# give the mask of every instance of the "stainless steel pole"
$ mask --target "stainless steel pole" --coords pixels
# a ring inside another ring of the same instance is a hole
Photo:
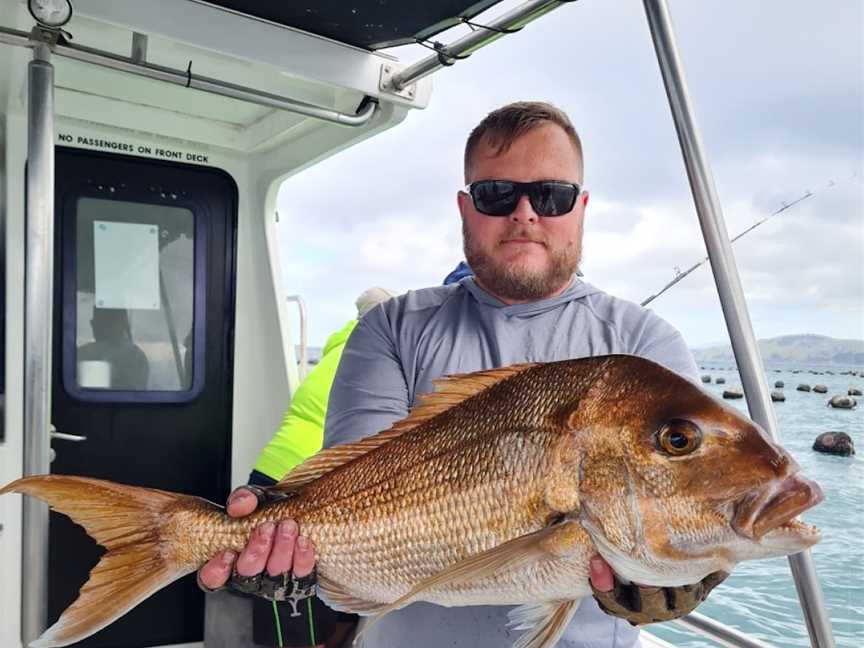
[[[378,109],[376,101],[368,102],[357,114],[345,113],[277,95],[195,74],[190,71],[178,70],[149,63],[138,58],[146,56],[145,40],[139,37],[133,41],[133,57],[125,57],[109,52],[70,44],[53,46],[53,54],[170,83],[177,85],[239,100],[303,115],[346,126],[359,127],[370,121]],[[33,43],[26,32],[0,27],[0,43],[21,46],[32,47]]]
[[[147,60],[148,42],[148,36],[144,34],[133,31],[131,51],[131,61],[140,65],[146,64]]]
[[[301,381],[305,378],[309,370],[308,365],[307,321],[307,312],[305,302],[301,295],[288,295],[285,301],[297,303],[299,314],[300,345],[298,375]]]
[[[367,123],[374,115],[378,107],[377,102],[368,102],[358,114],[343,113],[332,109],[319,107],[305,102],[207,77],[150,63],[139,63],[130,58],[76,45],[59,45],[54,48],[57,55],[114,69],[161,81],[243,101],[299,114],[346,126],[359,127]]]
[[[50,61],[51,52],[45,44],[39,44],[34,49],[33,59],[28,66],[28,153],[26,181],[25,350],[24,383],[24,469],[25,475],[44,474],[50,471],[49,452],[51,365],[51,312],[53,289],[54,158],[54,71]],[[22,639],[25,645],[41,634],[47,623],[48,539],[49,510],[46,504],[27,496],[24,500],[22,564]]]
[[[770,645],[758,639],[751,638],[742,632],[704,615],[695,612],[675,621],[680,625],[709,638],[727,648],[774,648]]]
[[[702,144],[679,56],[666,0],[643,0],[661,72],[664,82],[695,203],[728,330],[752,419],[764,428],[773,439],[778,439],[776,419],[759,351],[711,172]],[[788,557],[812,645],[818,648],[832,648],[834,644],[830,621],[825,608],[824,598],[811,556],[808,551]]]
[[[500,38],[506,30],[518,29],[572,0],[529,0],[520,5],[457,40],[443,48],[439,54],[434,54],[407,67],[389,81],[394,89],[400,90],[443,67],[448,59],[455,59],[461,56],[466,56]]]

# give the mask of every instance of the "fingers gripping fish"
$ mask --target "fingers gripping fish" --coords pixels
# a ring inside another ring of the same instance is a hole
[[[818,542],[820,533],[796,517],[823,499],[819,487],[801,476],[796,462],[743,415],[662,366],[641,358],[621,355],[517,366],[446,378],[402,421],[376,436],[321,452],[298,467],[272,489],[291,494],[243,519],[230,519],[221,507],[199,498],[79,477],[53,475],[23,478],[0,490],[36,496],[81,525],[106,550],[77,599],[32,646],[64,646],[93,634],[169,583],[195,570],[222,550],[240,551],[254,528],[266,521],[294,518],[317,548],[320,596],[337,609],[377,616],[419,600],[445,605],[518,605],[511,622],[525,632],[515,644],[520,648],[549,648],[559,639],[583,597],[591,595],[588,579],[589,557],[598,551],[622,579],[660,587],[696,583],[711,572],[730,571],[737,562],[798,552]]]

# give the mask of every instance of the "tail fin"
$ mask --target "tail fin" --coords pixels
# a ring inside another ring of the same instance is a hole
[[[199,567],[199,563],[178,557],[163,534],[174,513],[184,510],[201,510],[203,499],[151,489],[132,487],[90,478],[50,475],[22,478],[0,489],[0,494],[16,492],[37,497],[85,528],[88,534],[107,550],[80,591],[77,599],[45,633],[29,645],[34,648],[47,648],[65,646],[89,636],[108,625],[154,593]],[[218,507],[207,502],[215,513]]]

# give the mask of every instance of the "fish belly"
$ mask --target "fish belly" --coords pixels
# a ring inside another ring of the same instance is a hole
[[[319,573],[345,593],[361,601],[389,604],[409,591],[417,584],[466,558],[489,550],[517,537],[532,533],[546,526],[549,511],[528,494],[514,495],[504,483],[489,483],[436,499],[423,499],[391,511],[385,515],[349,516],[349,521],[336,524],[300,523],[316,544]],[[587,579],[589,559],[595,549],[587,538],[564,558],[554,557],[476,580],[426,591],[419,599],[448,606],[517,604],[543,600],[576,599],[588,593]]]

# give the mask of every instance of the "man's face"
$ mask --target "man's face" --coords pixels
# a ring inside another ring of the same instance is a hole
[[[540,217],[534,211],[527,196],[522,196],[511,216],[497,217],[485,215],[477,211],[470,196],[461,191],[458,195],[458,203],[462,218],[465,255],[479,285],[506,303],[524,303],[555,296],[566,288],[580,261],[584,214],[588,198],[587,193],[581,192],[572,211],[562,216]],[[582,184],[582,163],[572,143],[564,131],[555,124],[546,124],[533,129],[513,142],[509,150],[496,156],[495,149],[482,140],[473,153],[467,183],[490,179],[526,182],[545,180],[557,180]]]

